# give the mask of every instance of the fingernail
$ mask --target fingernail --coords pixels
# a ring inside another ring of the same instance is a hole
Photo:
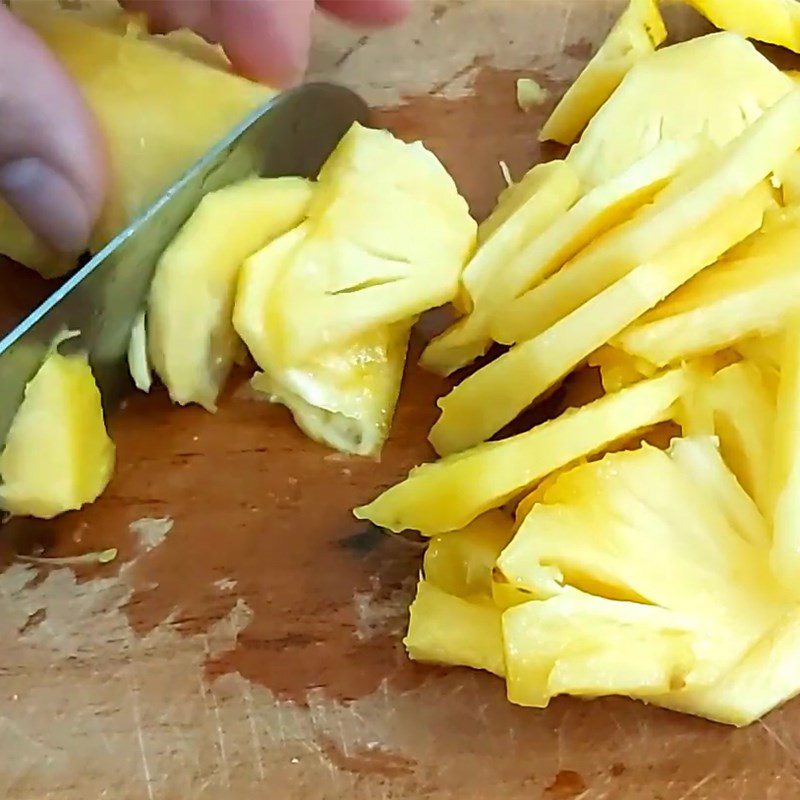
[[[0,167],[0,193],[36,235],[58,251],[69,253],[79,253],[85,246],[91,232],[91,220],[81,196],[66,178],[43,161],[33,156],[9,162]]]

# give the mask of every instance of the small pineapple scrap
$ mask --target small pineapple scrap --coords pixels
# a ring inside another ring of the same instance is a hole
[[[606,396],[582,408],[569,410],[557,418],[511,438],[482,444],[472,449],[413,469],[406,480],[389,489],[371,503],[354,510],[356,516],[393,531],[416,530],[427,536],[458,530],[482,514],[529,490],[548,474],[631,434],[671,418],[675,402],[690,389],[694,377],[690,370],[681,368],[639,383],[616,394]]]
[[[283,301],[274,291],[280,277],[308,235],[309,223],[305,223],[276,239],[246,261],[240,273],[233,314],[233,326],[263,371],[254,376],[252,384],[255,389],[289,408],[299,427],[312,438],[341,451],[361,455],[377,455],[388,435],[400,387],[409,335],[409,323],[403,322],[377,328],[343,346],[306,360],[293,361],[285,358],[279,329],[276,324],[276,304]]]
[[[172,401],[180,404],[197,403],[215,412],[217,397],[234,361],[239,345],[231,320],[239,270],[243,262],[268,242],[298,225],[305,216],[312,198],[312,184],[304,178],[289,177],[272,179],[252,178],[207,194],[159,259],[150,292],[147,314],[147,338],[150,361],[169,391]]]
[[[694,39],[658,50],[634,65],[612,96],[591,120],[579,142],[573,148],[568,158],[586,186],[598,185],[624,170],[664,140],[683,140],[702,135],[718,146],[723,146],[739,135],[768,108],[793,89],[793,80],[780,71],[745,39],[734,33],[722,32]]]
[[[685,0],[719,28],[732,31],[757,40],[783,46],[795,52],[800,52],[800,7],[796,0]]]
[[[535,80],[531,78],[519,78],[516,83],[516,88],[517,104],[522,111],[527,112],[545,102],[549,95],[548,91]]]
[[[698,272],[711,264],[740,240],[760,227],[768,192],[761,186],[750,192],[744,199],[734,202],[697,227],[689,236],[678,240],[661,254],[643,263],[539,335],[521,343],[465,379],[438,403],[443,413],[430,431],[430,440],[439,454],[457,452],[489,438],[545,393],[594,352]]]
[[[594,115],[613,93],[626,75],[637,62],[650,55],[666,38],[667,32],[656,0],[632,0],[616,23],[597,52],[565,94],[542,129],[539,137],[541,141],[554,140],[566,145],[572,145]]]
[[[419,143],[405,144],[387,131],[368,129],[355,122],[323,167],[309,212],[309,233],[279,278],[275,290],[282,299],[276,305],[276,316],[286,357],[295,362],[341,346],[378,327],[409,321],[426,310],[455,300],[462,271],[474,248],[477,227],[451,177],[434,155]]]
[[[152,371],[147,350],[146,311],[141,311],[136,318],[131,333],[127,355],[129,371],[137,389],[148,394],[152,386]]]
[[[14,418],[0,457],[0,507],[11,514],[49,519],[69,510],[76,510],[97,499],[111,479],[115,458],[115,448],[106,430],[99,391],[86,357],[82,355],[62,355],[53,349],[25,390],[24,398]]]

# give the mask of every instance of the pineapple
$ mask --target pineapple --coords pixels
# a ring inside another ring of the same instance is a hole
[[[667,31],[655,0],[632,0],[612,29],[601,47],[563,97],[542,129],[539,141],[554,140],[566,145],[573,144],[586,125],[613,93],[634,65],[651,54],[666,39]]]
[[[115,448],[106,431],[100,395],[86,357],[81,355],[64,356],[53,350],[25,389],[24,399],[14,418],[0,457],[0,507],[14,515],[27,515],[48,519],[69,510],[75,510],[97,499],[110,480],[114,468]]]
[[[776,395],[779,376],[780,363],[783,347],[783,339],[781,333],[766,337],[755,337],[738,342],[735,346],[735,350],[745,359],[755,364],[761,372],[769,391]]]
[[[140,312],[135,319],[130,338],[127,355],[129,371],[137,389],[146,393],[150,391],[152,384],[152,370],[147,350],[146,327],[146,312]]]
[[[781,184],[782,201],[784,206],[793,207],[800,205],[800,152],[793,155],[782,167],[777,174]]]
[[[488,671],[502,677],[505,672],[501,618],[502,610],[495,606],[490,598],[477,598],[467,599],[450,594],[426,580],[419,580],[416,597],[410,608],[410,618],[407,634],[403,641],[410,658],[417,661],[467,666]]]
[[[355,509],[356,516],[393,531],[416,530],[427,536],[458,530],[479,516],[528,490],[550,473],[586,455],[598,452],[610,443],[671,417],[673,405],[692,385],[694,373],[685,369],[677,369],[598,400],[582,408],[571,410],[522,434],[500,441],[488,442],[465,452],[415,468],[405,481],[389,489],[368,505]]]
[[[717,437],[726,462],[742,486],[750,495],[764,514],[769,516],[773,499],[770,480],[771,464],[773,460],[773,429],[775,424],[776,398],[768,386],[761,371],[752,363],[744,361],[725,367],[710,377],[698,382],[695,390],[687,395],[682,402],[681,411],[676,415],[685,435],[713,435]]]
[[[650,201],[698,151],[698,144],[667,142],[615,179],[589,192],[545,229],[528,241],[509,261],[504,259],[494,271],[494,281],[486,287],[487,276],[483,277],[484,291],[482,295],[471,291],[475,304],[472,314],[465,320],[455,325],[461,336],[470,326],[484,333],[495,316],[503,320],[507,304],[551,274],[598,236],[625,219],[637,208]],[[490,249],[502,236],[502,229],[481,250]],[[429,350],[448,337],[448,331],[430,346]],[[470,267],[466,269],[464,282],[469,287]]]
[[[418,144],[404,144],[385,131],[369,130],[355,123],[320,172],[318,188],[309,211],[309,233],[279,277],[274,290],[281,297],[274,310],[287,360],[304,361],[332,348],[341,347],[376,328],[410,320],[426,310],[455,299],[462,270],[475,245],[476,225],[449,175],[433,155]]]
[[[135,22],[119,25],[92,24],[69,13],[45,13],[30,4],[19,9],[20,15],[55,53],[80,86],[104,133],[110,159],[112,188],[93,236],[92,248],[95,252],[152,202],[214,143],[271,96],[272,90],[191,58],[149,39]],[[68,270],[73,261],[56,258],[33,237],[5,204],[0,207],[0,251],[49,276]]]
[[[675,363],[700,354],[711,353],[748,338],[778,334],[788,319],[797,311],[800,276],[796,268],[796,255],[800,242],[800,226],[793,228],[781,228],[757,237],[739,252],[746,257],[740,258],[734,253],[688,283],[615,339],[615,345],[631,355],[646,359],[657,365]]]
[[[736,32],[751,38],[785,47],[796,52],[800,52],[800,8],[796,0],[685,0],[719,28]]]
[[[740,35],[724,32],[702,37],[661,49],[635,64],[609,100],[592,119],[579,142],[573,148],[568,159],[586,185],[598,185],[621,172],[664,140],[681,140],[703,135],[719,146],[727,144],[793,88],[793,80],[782,73]]]
[[[653,375],[658,368],[639,359],[634,359],[622,351],[610,345],[604,345],[590,355],[587,362],[590,367],[595,367],[599,370],[603,388],[606,393],[612,393],[639,381],[644,377]]]
[[[252,179],[207,194],[159,259],[150,293],[147,315],[147,334],[150,360],[166,386],[173,401],[180,404],[199,403],[210,411],[215,411],[217,397],[233,363],[239,344],[231,319],[239,269],[244,261],[268,242],[299,224],[307,212],[312,196],[312,185],[302,178]]]
[[[661,608],[637,603],[613,601],[574,590],[566,590],[548,600],[523,603],[507,610],[501,615],[508,698],[510,702],[524,706],[545,708],[552,697],[563,694],[588,697],[617,694],[647,698],[661,695],[683,684],[697,661],[693,649],[693,629],[683,616]]]
[[[531,78],[519,78],[516,83],[516,90],[517,104],[521,110],[527,112],[541,105],[547,100],[550,93],[535,80]]]
[[[580,187],[575,172],[561,160],[534,166],[519,183],[508,188],[500,197],[495,211],[479,228],[479,248],[464,270],[462,284],[469,314],[431,342],[423,353],[420,364],[424,367],[440,374],[447,375],[469,363],[487,351],[491,343],[488,333],[488,322],[493,311],[514,293],[519,280],[509,287],[509,270],[514,263],[521,266],[517,255],[526,252],[526,246],[546,231],[578,198]]]
[[[288,407],[298,425],[312,438],[342,451],[362,455],[377,455],[387,437],[399,392],[409,334],[409,322],[402,322],[372,330],[340,348],[326,352],[306,361],[292,361],[285,358],[279,328],[275,325],[276,305],[283,300],[275,294],[275,286],[308,235],[309,223],[304,224],[276,239],[245,262],[240,273],[233,314],[233,325],[263,372],[253,377],[252,386],[273,400]],[[308,322],[301,307],[294,307],[298,325]]]
[[[557,383],[586,358],[695,274],[714,262],[737,242],[760,227],[765,203],[770,198],[766,188],[762,186],[717,213],[686,238],[677,242],[651,261],[646,261],[543,333],[514,347],[502,356],[471,375],[438,402],[443,412],[431,431],[430,439],[439,454],[456,452],[489,438]]]
[[[491,330],[496,341],[510,344],[536,335],[587,301],[633,267],[651,258],[669,244],[679,239],[734,199],[741,197],[785,163],[800,145],[800,89],[792,91],[714,157],[704,157],[669,185],[654,201],[631,219],[598,239],[547,281],[515,300]]]
[[[769,563],[769,540],[765,520],[719,458],[711,438],[677,440],[669,453],[645,445],[638,451],[615,453],[564,474],[545,492],[541,502],[534,506],[496,564],[507,580],[546,602],[569,590],[578,590],[613,603],[635,603],[646,609],[658,608],[681,616],[692,635],[691,650],[695,662],[683,681],[688,689],[707,685],[725,675],[792,607],[792,599],[774,582]],[[573,649],[592,631],[577,630],[571,635]],[[550,635],[560,644],[557,626]],[[509,674],[514,670],[507,650]],[[591,676],[590,664],[580,665]],[[507,649],[510,635],[505,627]]]

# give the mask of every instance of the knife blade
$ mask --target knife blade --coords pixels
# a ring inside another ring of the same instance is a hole
[[[144,306],[158,259],[205,194],[257,173],[263,177],[299,176],[313,178],[354,121],[367,121],[368,108],[362,99],[346,87],[316,82],[276,96],[246,119],[196,163],[153,204],[0,341],[0,452],[27,384],[39,368],[56,337],[69,331],[77,334],[62,344],[62,351],[87,352],[107,411],[132,387],[127,365],[127,347],[135,318]]]

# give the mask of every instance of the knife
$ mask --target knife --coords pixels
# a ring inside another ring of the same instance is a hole
[[[275,96],[232,131],[196,163],[151,206],[0,341],[0,452],[27,384],[39,368],[56,337],[70,331],[77,334],[63,343],[61,350],[87,353],[107,411],[111,410],[132,386],[127,365],[127,348],[135,318],[145,305],[158,259],[205,194],[257,173],[263,177],[298,176],[313,178],[354,121],[367,121],[368,108],[360,97],[348,89],[333,84],[315,83]]]

